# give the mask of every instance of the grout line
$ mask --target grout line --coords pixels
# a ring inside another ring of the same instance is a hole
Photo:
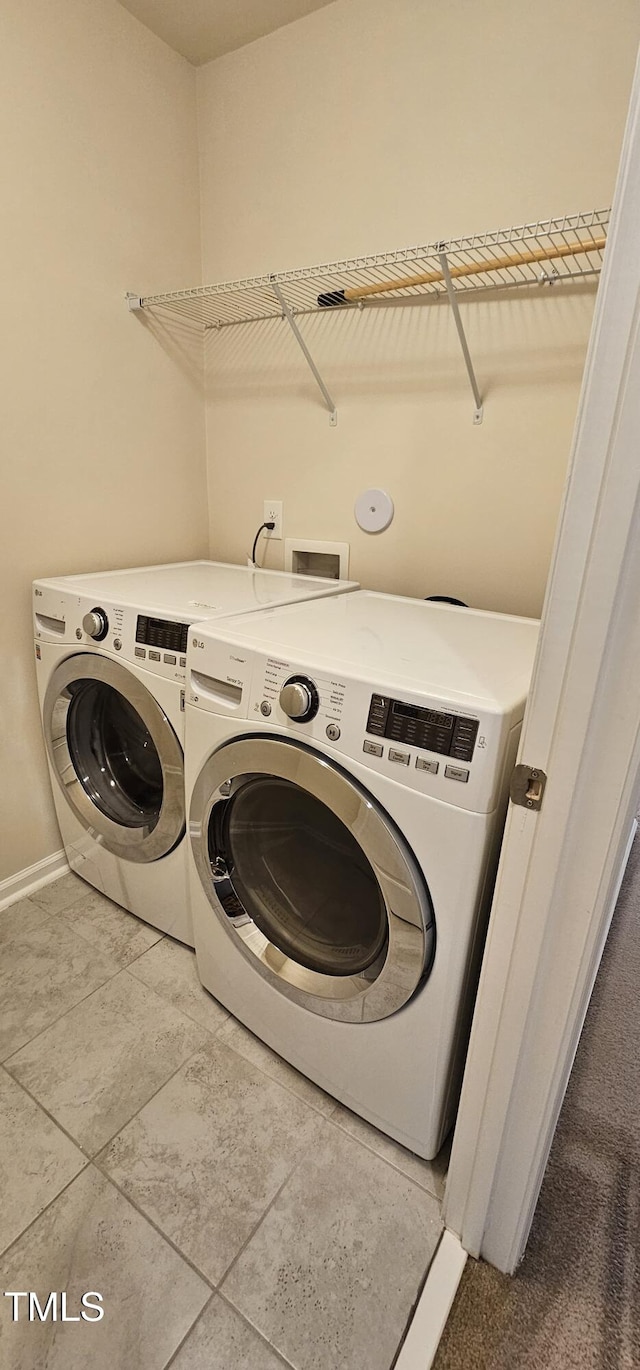
[[[90,1168],[92,1162],[87,1158],[86,1163],[51,1199],[41,1210],[13,1240],[0,1253],[3,1262],[13,1249],[39,1221],[59,1198],[74,1184],[76,1180]]]
[[[12,1049],[7,1057],[3,1057],[0,1064],[7,1069],[7,1073],[12,1074],[8,1068],[10,1062],[21,1050],[37,1040],[41,1036],[70,1013],[82,1003],[86,1002],[90,997],[112,981],[120,974],[128,968],[119,964],[113,974],[109,975],[89,992],[83,995],[71,1006],[55,1017],[42,1028],[32,1036],[28,1038],[18,1047]],[[29,896],[24,896],[24,901],[16,901],[16,904],[11,906],[13,908],[18,906],[20,902],[31,902],[34,908],[48,919],[54,919],[60,914],[75,906],[80,900],[81,896],[71,901],[61,909],[55,911],[44,908],[38,904]],[[103,951],[81,933],[75,933],[75,930],[65,925],[67,931],[72,935],[80,936],[87,947],[91,947],[93,952],[105,957],[105,959],[110,959],[110,954]],[[65,876],[73,872],[67,871],[62,874],[61,878],[65,878]],[[102,891],[93,891],[101,895]],[[162,940],[163,935],[162,933],[158,940]],[[56,880],[49,883],[56,884]],[[122,910],[123,912],[128,913],[128,910]],[[107,898],[104,894],[102,897]],[[116,907],[121,908],[118,904]]]
[[[287,1370],[295,1370],[294,1366],[284,1358],[274,1345],[266,1339],[260,1331],[223,1295],[215,1288],[211,1295],[162,1369],[168,1370],[175,1364],[180,1352],[195,1330],[198,1324],[203,1318],[216,1299],[219,1299],[232,1314],[240,1320],[253,1336],[257,1338],[272,1355]]]
[[[299,1102],[307,1106],[322,1118],[328,1119],[339,1106],[339,1101],[334,1100],[334,1107],[329,1114],[317,1105],[304,1097],[288,1084],[268,1072],[264,1067],[259,1065],[230,1041],[224,1040],[222,1044],[232,1050],[246,1062],[250,1064],[273,1083],[276,1083]],[[214,1037],[219,1035],[231,1019],[252,1036],[256,1036],[238,1019],[228,1010],[227,1017],[214,1032]],[[304,1075],[282,1057],[274,1052],[274,1056],[287,1067],[295,1072],[304,1080],[309,1080]],[[333,1098],[324,1091],[312,1081],[307,1081],[329,1098]],[[268,1045],[256,1037],[257,1041],[269,1051],[273,1051]]]
[[[219,1282],[217,1287],[220,1292],[225,1281],[255,1235],[287,1184],[295,1172],[302,1158],[300,1156],[281,1184],[247,1237],[228,1265]],[[302,1154],[307,1155],[307,1147]],[[230,1299],[226,1300],[231,1303]]]
[[[225,1015],[223,1019],[213,1028],[208,1027],[190,1013],[183,1006],[178,1007],[172,1000],[168,998],[156,988],[141,978],[136,977],[133,971],[131,973],[134,979],[148,988],[152,989],[155,994],[165,1002],[188,1018],[199,1027],[205,1031],[211,1038],[215,1037],[231,1016],[221,1003],[205,990],[204,986],[201,986],[203,993],[207,996],[207,1000],[215,1004]],[[130,970],[130,967],[136,963],[150,952],[154,950],[159,943],[155,943],[134,959],[124,969]],[[183,943],[179,943],[178,945],[195,956],[194,950]],[[170,934],[165,934],[160,940],[164,941],[169,940],[174,943],[178,939],[173,939]]]
[[[242,1245],[216,1284],[198,1267],[193,1263],[189,1257],[158,1224],[118,1182],[99,1158],[101,1154],[120,1132],[124,1132],[139,1114],[179,1072],[203,1048],[198,1048],[186,1061],[182,1063],[155,1093],[137,1111],[99,1150],[91,1159],[94,1165],[123,1195],[132,1205],[159,1233],[188,1264],[213,1288],[217,1290],[225,1279],[233,1266],[248,1244],[283,1189],[310,1149],[312,1144],[311,1139],[295,1161],[276,1192]],[[305,1119],[300,1126],[305,1127],[309,1120]]]
[[[119,976],[127,976],[128,966],[120,966],[112,975],[108,977],[47,1025],[18,1047],[11,1051],[10,1055],[3,1059],[0,1063],[11,1073],[9,1068],[11,1062],[24,1048],[33,1043],[69,1015],[82,1004],[114,981]],[[147,990],[162,1003],[164,1007],[169,1007],[189,1024],[194,1024],[200,1027],[202,1031],[206,1031],[201,1025],[184,1013],[150,986],[136,977],[130,976],[136,985]]]
[[[382,1155],[369,1143],[355,1136],[336,1119],[335,1114],[339,1108],[348,1108],[336,1099],[334,1109],[328,1113],[309,1100],[305,1099],[289,1085],[275,1075],[271,1075],[264,1067],[260,1066],[230,1041],[222,1039],[224,1045],[230,1048],[246,1062],[248,1062],[273,1082],[279,1085],[300,1102],[306,1105],[325,1121],[330,1121],[340,1132],[344,1136],[349,1137],[352,1142],[363,1147],[412,1183],[420,1190],[436,1200],[441,1207],[442,1201],[442,1195],[438,1195],[434,1190],[410,1175],[391,1159]],[[232,1019],[240,1025],[245,1031],[250,1032],[240,1020],[235,1018],[233,1014],[229,1013],[228,1017],[215,1031],[214,1036],[219,1036],[227,1023]],[[297,1069],[283,1058],[274,1053],[283,1064],[293,1070]],[[382,1137],[400,1147],[402,1143],[397,1143],[391,1138],[386,1139],[386,1134],[380,1133]],[[273,1050],[265,1043],[260,1043],[268,1050]],[[300,1072],[296,1072],[303,1079],[308,1079]],[[332,1098],[334,1096],[326,1095],[326,1097]],[[415,1154],[409,1152],[410,1157]],[[315,1086],[320,1090],[321,1086]],[[417,1156],[418,1160],[423,1159]],[[322,1091],[325,1095],[327,1091]]]
[[[127,968],[166,937],[171,934],[166,934],[117,903],[95,887],[91,886],[88,882],[82,882],[90,893],[87,897],[99,896],[135,922],[140,928],[147,928],[158,936],[156,940],[132,957],[131,961],[118,967],[122,970]],[[105,956],[116,958],[116,954],[97,945],[99,934],[92,936],[72,925],[65,923],[66,930],[78,936],[94,950]],[[38,906],[41,912],[53,919],[68,913],[83,901],[84,892],[58,910],[51,910]]]
[[[424,1194],[425,1193],[436,1201],[441,1209],[443,1197],[436,1194],[410,1175],[392,1160],[382,1155],[368,1143],[356,1137],[340,1124],[332,1113],[326,1120],[343,1135],[347,1137],[358,1146],[362,1147],[400,1175]],[[384,1140],[395,1141],[391,1138],[387,1138],[386,1134],[380,1133]],[[410,1152],[409,1155],[413,1156],[415,1154]],[[401,1146],[400,1142],[394,1144]],[[418,1160],[423,1159],[417,1156]]]
[[[308,1144],[303,1149],[276,1193],[270,1202],[241,1248],[236,1254],[219,1282],[218,1288],[220,1293],[231,1271],[250,1242],[255,1235],[282,1192],[311,1152],[312,1146],[316,1146],[317,1138],[310,1138]],[[330,1120],[321,1118],[322,1126]]]
[[[96,1156],[91,1163],[100,1175],[116,1190],[137,1213],[162,1239],[174,1252],[200,1279],[213,1293],[217,1292],[217,1287],[211,1278],[202,1271],[194,1262],[159,1225],[156,1219],[143,1209],[135,1198],[124,1189],[120,1182],[113,1177]]]
[[[74,874],[83,886],[83,892],[55,911],[37,904],[33,896],[25,896],[46,916],[53,919],[70,911],[86,897],[98,896],[114,906],[117,910],[129,918],[140,928],[145,928],[157,935],[156,940],[139,952],[125,965],[119,967],[125,969],[143,956],[161,941],[169,937],[187,948],[187,944],[147,922],[124,907],[72,871],[68,871],[62,874]],[[78,928],[65,924],[68,930],[78,936],[95,950],[106,956],[116,956],[113,952],[103,950],[100,946],[96,946],[96,938]]]
[[[336,1100],[335,1105],[335,1109],[328,1113],[322,1110],[313,1103],[304,1098],[283,1081],[279,1080],[275,1075],[271,1075],[262,1066],[258,1066],[250,1057],[246,1056],[235,1046],[229,1041],[223,1040],[223,1044],[235,1052],[246,1062],[248,1062],[273,1082],[279,1085],[300,1102],[306,1105],[316,1113],[324,1121],[331,1122],[334,1127],[338,1129],[341,1135],[349,1138],[355,1145],[360,1146],[382,1161],[408,1181],[416,1186],[421,1192],[426,1194],[437,1202],[440,1208],[442,1207],[442,1195],[438,1195],[434,1190],[423,1184],[410,1175],[392,1160],[382,1155],[372,1146],[367,1142],[361,1139],[356,1137],[335,1118],[336,1111],[341,1107],[347,1107]],[[223,1022],[213,1035],[218,1036],[222,1031],[226,1024],[235,1015],[229,1014],[229,1018]],[[278,1057],[279,1060],[283,1060],[285,1065],[289,1066],[290,1069],[295,1070],[296,1068],[292,1066],[282,1058]],[[244,1029],[244,1025],[237,1018],[233,1020],[239,1023]],[[394,1141],[394,1139],[387,1139],[385,1134],[381,1133],[381,1136],[387,1140]],[[394,1143],[400,1147],[400,1143]],[[245,1032],[250,1030],[245,1028]],[[267,1047],[267,1051],[272,1049]],[[301,1076],[305,1080],[307,1077]],[[320,1090],[320,1085],[316,1087]],[[267,1046],[263,1042],[262,1045]],[[360,1115],[353,1115],[357,1117]],[[417,1157],[418,1160],[422,1158]]]
[[[85,1148],[32,1092],[25,1084],[10,1073],[2,1063],[0,1069],[4,1071],[7,1075],[31,1100],[49,1119],[56,1127],[74,1146],[81,1154],[85,1158],[87,1163],[90,1163],[92,1159],[91,1154]]]
[[[93,1162],[97,1164],[97,1157],[123,1132],[175,1077],[185,1067],[196,1057],[207,1043],[198,1046],[176,1067],[149,1097],[144,1100],[131,1116],[114,1131],[97,1149],[94,1153],[88,1153]]]
[[[31,1037],[30,1037],[19,1046],[12,1049],[8,1056],[3,1058],[0,1063],[8,1070],[9,1064],[18,1053],[34,1042],[77,1008],[80,1004],[84,1003],[96,993],[114,980],[118,975],[123,973],[123,968],[119,967],[115,972],[107,977],[86,994],[82,995],[74,1004],[55,1017]]]
[[[233,1313],[240,1318],[253,1334],[258,1336],[271,1353],[286,1367],[286,1370],[296,1370],[296,1367],[279,1350],[249,1319],[239,1308],[235,1306],[220,1288],[217,1291],[218,1296]],[[228,1370],[233,1370],[230,1366]]]
[[[211,1294],[194,1320],[162,1368],[162,1370],[170,1370],[180,1352],[191,1335],[206,1312],[211,1306],[216,1296],[215,1290],[212,1290]]]

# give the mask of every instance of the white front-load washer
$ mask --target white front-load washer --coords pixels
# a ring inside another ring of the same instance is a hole
[[[506,805],[538,634],[538,622],[362,591],[338,598],[197,627],[190,636],[187,658],[186,757],[191,897],[198,968],[202,982],[227,1008],[285,1059],[349,1107],[423,1157],[435,1156],[453,1121]]]
[[[183,751],[186,648],[190,622],[241,612],[254,613],[268,606],[354,590],[356,584],[204,561],[34,581],[33,590],[35,652],[42,723],[57,816],[69,866],[108,897],[156,927],[193,946],[188,896]]]

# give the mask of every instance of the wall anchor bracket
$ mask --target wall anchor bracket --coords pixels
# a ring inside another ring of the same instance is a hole
[[[270,280],[270,285],[283,310],[283,316],[287,321],[320,390],[330,415],[330,425],[334,428],[337,424],[337,410],[330,393],[324,382],[294,318],[291,309],[273,276]]]
[[[547,781],[546,773],[539,768],[534,768],[523,764],[515,765],[510,782],[510,798],[512,803],[536,811],[540,810]]]
[[[463,355],[475,401],[475,409],[473,419],[474,426],[483,422],[483,405],[472,362],[459,310],[458,302],[450,273],[446,252],[438,252],[443,277],[458,334]]]
[[[133,312],[141,310],[143,306],[142,298],[131,292],[127,292],[126,295],[127,306],[129,310]]]

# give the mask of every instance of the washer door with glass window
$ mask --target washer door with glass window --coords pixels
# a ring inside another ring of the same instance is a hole
[[[161,706],[138,678],[121,664],[88,652],[65,659],[53,672],[44,701],[43,724],[48,756],[64,797],[81,823],[112,854],[136,862],[152,862],[169,852],[181,838],[185,830],[183,753],[179,741]]]
[[[190,839],[200,879],[214,912],[245,959],[280,992],[319,1015],[349,1021],[375,1021],[397,1011],[411,998],[430,970],[435,936],[433,909],[427,887],[410,850],[387,815],[356,782],[330,760],[302,744],[278,737],[245,737],[221,747],[204,765],[194,789],[189,820]]]

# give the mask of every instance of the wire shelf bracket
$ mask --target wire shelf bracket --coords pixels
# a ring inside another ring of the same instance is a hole
[[[292,333],[302,352],[321,392],[330,415],[329,422],[332,427],[337,426],[337,409],[329,391],[325,384],[294,318],[291,310],[275,278],[270,278],[270,285],[281,306],[283,314],[291,329]]]
[[[446,252],[442,251],[438,253],[443,278],[458,334],[461,347],[475,402],[475,409],[473,419],[475,425],[481,424],[483,419],[483,404],[476,378],[466,337],[451,276]]]

